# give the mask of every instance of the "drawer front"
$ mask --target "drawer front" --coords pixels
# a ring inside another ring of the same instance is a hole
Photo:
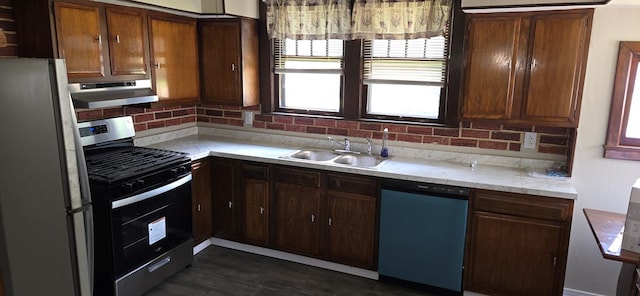
[[[473,192],[472,205],[473,209],[482,211],[526,217],[558,221],[565,221],[571,218],[573,207],[573,200],[555,198],[529,195],[479,190]]]
[[[338,174],[329,174],[328,176],[327,185],[329,190],[359,194],[371,196],[377,196],[378,188],[378,183],[375,179],[359,177],[355,176]]]
[[[264,166],[254,165],[248,164],[244,164],[242,165],[243,173],[244,177],[247,179],[268,180],[268,174],[269,170],[268,167]]]
[[[276,182],[281,183],[300,185],[315,187],[319,188],[321,184],[321,177],[320,172],[308,170],[288,168],[276,168],[274,177]]]

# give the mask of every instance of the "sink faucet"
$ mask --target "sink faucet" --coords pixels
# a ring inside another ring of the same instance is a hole
[[[368,155],[372,155],[372,145],[373,147],[372,139],[368,137],[364,138],[367,140],[368,144],[367,149],[367,153]]]
[[[344,139],[344,143],[339,141],[332,137],[328,137],[329,142],[330,141],[333,141],[343,146],[345,151],[350,151],[350,141],[346,138]]]

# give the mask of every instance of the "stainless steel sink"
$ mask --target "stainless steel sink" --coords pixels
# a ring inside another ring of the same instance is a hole
[[[379,166],[386,162],[388,159],[376,156],[368,155],[353,155],[347,154],[339,157],[333,160],[333,162],[347,165],[357,167],[367,168],[371,168]]]
[[[389,159],[378,156],[360,154],[359,152],[349,151],[336,151],[317,149],[312,149],[306,148],[281,156],[281,158],[301,160],[315,162],[321,162],[327,164],[335,164],[363,168],[371,168],[373,169],[378,168],[384,164]]]
[[[303,159],[317,161],[327,161],[335,158],[341,154],[332,151],[322,150],[303,149],[295,152],[287,156],[290,158]]]

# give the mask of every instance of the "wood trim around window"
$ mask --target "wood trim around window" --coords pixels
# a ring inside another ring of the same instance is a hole
[[[616,72],[614,83],[606,143],[604,147],[604,157],[609,158],[631,160],[640,160],[640,139],[627,138],[625,135],[626,131],[630,108],[634,90],[635,79],[640,59],[640,41],[622,41],[620,44]]]

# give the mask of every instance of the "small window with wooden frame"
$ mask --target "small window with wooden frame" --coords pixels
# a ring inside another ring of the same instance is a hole
[[[616,73],[614,83],[607,138],[606,140],[604,157],[609,158],[631,160],[640,160],[640,75],[638,75],[640,60],[640,41],[624,41],[620,43]],[[634,91],[637,85],[639,91]]]

